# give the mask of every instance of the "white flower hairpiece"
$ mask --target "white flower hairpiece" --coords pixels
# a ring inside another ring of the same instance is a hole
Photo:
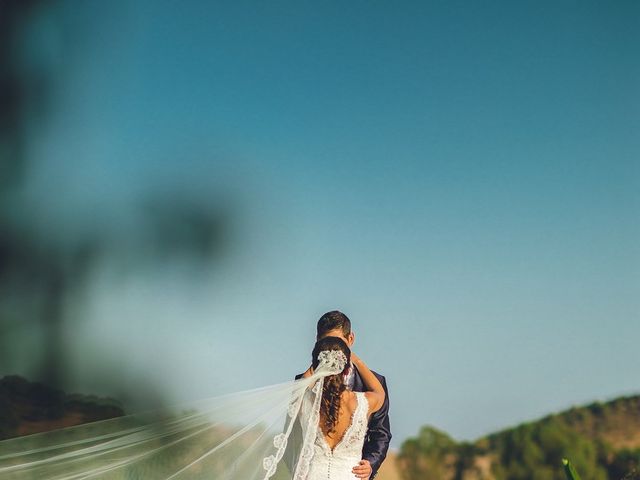
[[[342,372],[347,364],[347,360],[346,356],[342,351],[338,350],[324,350],[318,353],[318,359],[319,363],[318,368],[319,370],[322,366],[326,369],[332,374],[337,374]]]

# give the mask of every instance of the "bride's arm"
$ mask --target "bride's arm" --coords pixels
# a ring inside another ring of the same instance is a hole
[[[360,373],[364,384],[367,390],[366,394],[370,404],[370,413],[375,412],[381,408],[385,399],[385,391],[381,383],[378,379],[367,366],[355,353],[351,352],[351,360]]]

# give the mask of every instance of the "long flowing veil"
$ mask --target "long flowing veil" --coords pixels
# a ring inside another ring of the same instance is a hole
[[[320,363],[312,375],[298,380],[185,404],[170,408],[142,413],[36,434],[0,441],[0,478],[8,480],[79,480],[83,479],[122,480],[218,479],[223,480],[297,480],[305,478],[313,455],[313,443],[317,429],[324,377],[340,373],[347,360],[340,351],[322,351],[319,357]]]

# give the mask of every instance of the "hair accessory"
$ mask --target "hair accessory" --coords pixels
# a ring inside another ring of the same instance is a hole
[[[342,351],[338,350],[324,350],[318,353],[318,358],[319,364],[317,369],[323,368],[328,370],[332,374],[337,374],[342,372],[347,364],[347,360],[346,356]]]

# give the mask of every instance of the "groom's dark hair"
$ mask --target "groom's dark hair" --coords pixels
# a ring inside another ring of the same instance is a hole
[[[335,310],[326,313],[321,316],[317,324],[317,338],[319,339],[324,337],[327,332],[338,329],[341,329],[345,337],[351,333],[351,322],[345,314],[339,311]]]

